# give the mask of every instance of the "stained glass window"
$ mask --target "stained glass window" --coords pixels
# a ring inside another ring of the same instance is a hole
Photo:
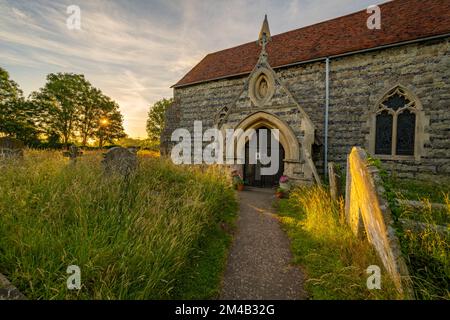
[[[395,111],[396,111],[399,109],[404,107],[410,103],[410,101],[405,97],[397,93],[387,99],[383,104],[387,107]]]
[[[415,133],[416,115],[407,110],[398,115],[397,124],[397,138],[396,155],[414,155]]]
[[[379,107],[382,111],[376,116],[375,149],[375,153],[379,155],[385,155],[414,156],[416,139],[416,121],[417,116],[414,109],[416,106],[410,102],[415,101],[407,97],[403,89],[397,88],[390,92],[386,99],[381,103]],[[394,148],[396,154],[391,154]],[[394,126],[396,130],[394,133]]]
[[[393,116],[386,111],[384,111],[377,116],[376,121],[376,136],[375,153],[381,155],[392,155],[392,142],[393,120]]]

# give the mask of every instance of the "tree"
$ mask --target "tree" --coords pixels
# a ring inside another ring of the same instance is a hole
[[[113,143],[114,140],[126,137],[123,126],[123,117],[120,112],[118,104],[107,96],[102,95],[98,105],[100,110],[96,128],[94,131],[94,136],[98,138],[99,142],[99,147],[103,147],[104,143]]]
[[[99,120],[101,117],[101,109],[102,99],[104,99],[104,96],[100,90],[92,87],[86,89],[83,93],[83,103],[81,104],[80,111],[78,127],[82,140],[82,145],[86,146],[88,139],[95,136],[95,131],[98,127]]]
[[[35,128],[34,118],[36,114],[30,104],[24,99],[23,94],[17,83],[10,79],[8,72],[0,67],[0,134],[16,137],[28,143],[37,139],[37,132]]]
[[[49,146],[58,146],[62,142],[67,145],[70,139],[76,137],[81,139],[83,146],[87,144],[89,138],[98,138],[101,146],[105,143],[124,137],[123,120],[118,104],[90,84],[83,75],[67,73],[48,74],[45,86],[38,91],[32,93],[29,99],[25,100],[21,91],[16,83],[9,79],[9,74],[4,70],[0,68],[0,134],[14,136],[23,140],[29,144],[40,143],[38,136],[46,136]]]
[[[80,111],[87,97],[87,92],[92,89],[89,82],[85,80],[84,76],[70,73],[58,73],[47,75],[47,82],[43,88],[38,92],[32,94],[34,105],[40,106],[40,108],[46,116],[46,131],[50,134],[57,134],[62,137],[63,143],[67,145],[74,133],[80,120]]]
[[[173,103],[173,99],[162,99],[154,104],[150,109],[148,113],[147,128],[147,132],[150,140],[154,141],[154,142],[158,141],[159,142],[161,134],[164,129],[165,125],[165,114],[167,109],[171,107]]]

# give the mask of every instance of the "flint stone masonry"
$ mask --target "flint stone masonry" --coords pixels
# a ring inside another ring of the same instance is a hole
[[[408,270],[402,256],[399,241],[395,233],[391,212],[387,201],[384,196],[385,191],[376,167],[369,165],[367,153],[359,147],[354,147],[348,157],[346,188],[346,219],[355,235],[361,236],[365,234],[370,242],[373,246],[398,290],[408,298],[413,298],[413,293]]]
[[[354,145],[369,149],[370,117],[379,100],[391,89],[399,84],[415,94],[422,104],[425,117],[429,120],[424,127],[424,145],[420,160],[384,160],[388,171],[398,178],[411,178],[421,180],[435,179],[450,182],[450,37],[432,40],[337,58],[330,60],[330,91],[328,160],[345,168],[348,153]],[[277,87],[272,99],[262,107],[257,107],[247,98],[249,89],[245,84],[248,76],[233,77],[174,89],[174,107],[168,110],[166,128],[162,135],[162,150],[169,152],[174,143],[170,141],[172,132],[179,127],[193,131],[194,120],[203,121],[203,130],[214,127],[217,115],[225,107],[231,108],[235,106],[226,123],[231,128],[256,111],[262,111],[274,114],[290,126],[301,144],[302,139],[301,114],[292,101],[293,98],[306,113],[315,127],[315,140],[312,157],[320,175],[324,174],[324,157],[325,71],[325,61],[319,61],[288,67],[275,69],[276,74],[290,95]]]

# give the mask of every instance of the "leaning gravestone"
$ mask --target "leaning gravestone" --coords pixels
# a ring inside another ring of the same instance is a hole
[[[136,170],[138,163],[136,149],[128,149],[121,147],[114,147],[109,150],[104,156],[102,163],[107,174],[117,173],[124,176],[128,176]]]
[[[4,137],[0,138],[0,159],[21,158],[23,157],[23,150],[25,146],[23,142],[17,139],[9,137]]]

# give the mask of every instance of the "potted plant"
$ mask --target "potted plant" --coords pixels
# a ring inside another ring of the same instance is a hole
[[[276,192],[275,194],[278,199],[282,199],[284,196],[284,190],[281,188],[277,188]]]
[[[288,191],[290,190],[290,186],[289,179],[288,177],[283,175],[280,179],[279,181],[279,185],[282,190],[284,191]]]
[[[241,176],[239,175],[234,175],[233,178],[233,184],[234,188],[238,190],[239,191],[243,191],[244,189],[245,183]]]

